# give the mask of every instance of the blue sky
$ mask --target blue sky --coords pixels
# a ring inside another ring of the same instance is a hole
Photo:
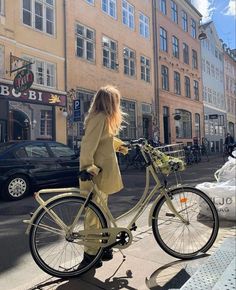
[[[231,49],[236,48],[236,0],[192,0],[192,4],[198,9],[203,16],[203,23],[213,19],[219,36]]]

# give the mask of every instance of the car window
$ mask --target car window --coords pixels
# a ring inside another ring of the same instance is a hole
[[[41,158],[50,157],[48,152],[46,146],[42,144],[42,145],[31,144],[26,146],[25,145],[25,150],[29,158],[30,157],[37,158]]]
[[[49,143],[49,146],[53,153],[56,157],[67,157],[75,155],[75,152],[70,148],[64,145],[60,144],[51,143],[50,145]]]
[[[22,147],[18,148],[15,152],[15,156],[18,158],[26,158],[27,156],[27,154],[24,147]]]
[[[0,153],[1,153],[10,148],[13,144],[14,143],[2,143],[4,144],[0,144]]]

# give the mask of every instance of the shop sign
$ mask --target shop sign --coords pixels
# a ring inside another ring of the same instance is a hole
[[[32,71],[28,69],[22,69],[21,71],[17,73],[15,77],[13,82],[13,86],[16,92],[23,92],[30,88],[32,86],[34,79],[34,75]]]
[[[74,122],[78,122],[81,121],[81,111],[80,104],[80,100],[73,100],[73,120]]]
[[[0,83],[0,97],[2,96],[9,99],[14,100],[16,100],[24,102],[28,102],[46,105],[65,106],[66,106],[66,95],[51,92],[36,90],[38,89],[30,89],[23,92],[17,91],[14,89],[13,85],[8,84]]]
[[[218,119],[218,114],[210,114],[209,117],[209,119]]]

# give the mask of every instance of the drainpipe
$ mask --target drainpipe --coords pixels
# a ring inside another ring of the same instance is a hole
[[[153,64],[154,70],[154,101],[155,111],[154,109],[156,119],[157,121],[158,133],[159,141],[160,139],[160,116],[159,97],[159,77],[158,58],[158,44],[157,37],[158,33],[157,26],[157,2],[156,0],[152,0],[152,16],[153,22],[152,20],[153,26],[152,24],[153,32],[153,58],[154,66]]]
[[[68,89],[67,80],[68,82],[67,69],[67,39],[66,35],[67,29],[67,10],[66,1],[68,0],[64,0],[63,2],[63,6],[64,28],[64,83],[65,91],[67,94]],[[67,119],[66,122],[66,138],[68,139],[68,134]],[[67,95],[66,97],[66,110],[67,108]],[[68,144],[68,140],[67,141]]]

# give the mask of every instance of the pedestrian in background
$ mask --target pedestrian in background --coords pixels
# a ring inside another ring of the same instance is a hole
[[[124,143],[119,139],[115,137],[119,132],[124,118],[124,114],[121,109],[120,104],[120,100],[121,96],[119,90],[112,86],[108,85],[99,89],[94,97],[87,116],[85,120],[85,135],[83,136],[80,148],[80,169],[82,172],[80,179],[80,189],[90,192],[92,188],[92,183],[88,180],[92,178],[93,181],[97,186],[105,203],[107,204],[109,195],[119,191],[123,188],[123,184],[116,155],[116,151],[126,154],[129,150],[123,146]],[[87,212],[85,219],[85,229],[96,229],[100,227],[99,221],[91,212]],[[95,256],[99,248],[85,248],[84,260],[80,263],[87,264]],[[110,250],[105,250],[103,255],[102,260],[109,260],[113,257],[111,248]],[[95,267],[99,267],[102,266],[102,261],[100,260],[96,263]],[[94,201],[101,204],[98,196],[95,196]]]

